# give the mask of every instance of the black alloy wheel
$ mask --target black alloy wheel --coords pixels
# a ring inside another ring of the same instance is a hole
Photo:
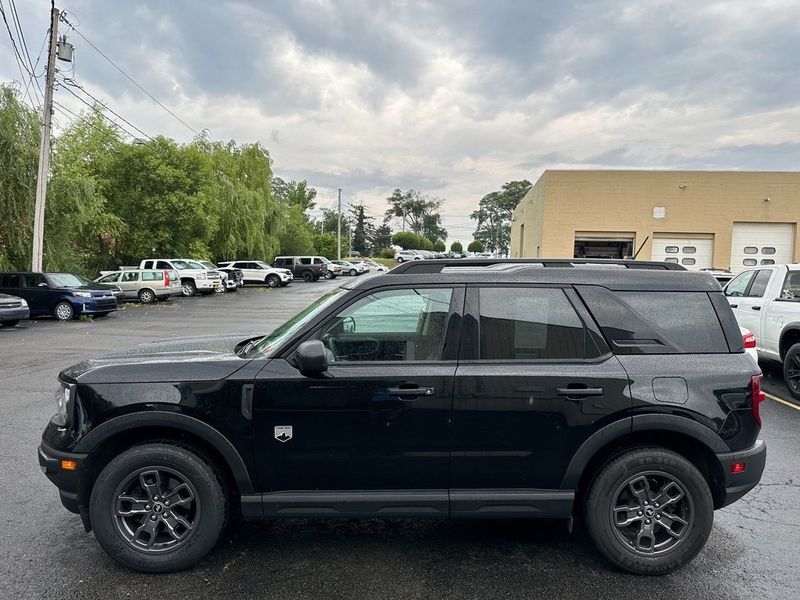
[[[790,347],[785,356],[783,362],[784,380],[793,398],[800,400],[800,342]]]
[[[314,280],[314,276],[312,272],[310,271],[304,271],[302,275],[303,278],[305,282],[311,282]]]

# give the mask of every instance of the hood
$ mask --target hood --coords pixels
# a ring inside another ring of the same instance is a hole
[[[235,352],[237,347],[264,334],[243,333],[224,336],[199,336],[153,341],[137,345],[129,349],[114,352],[76,364],[62,371],[63,378],[84,383],[157,382],[172,381],[211,381],[226,378],[250,361],[240,357]]]

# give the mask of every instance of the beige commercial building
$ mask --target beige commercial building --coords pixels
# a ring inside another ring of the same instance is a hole
[[[800,172],[546,170],[513,212],[512,220],[511,257],[591,257],[622,258],[634,256],[638,259],[674,262],[691,269],[719,268],[737,271],[751,266],[800,261],[800,245],[797,238],[800,221]]]

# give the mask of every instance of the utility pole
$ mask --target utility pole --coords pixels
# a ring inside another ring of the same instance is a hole
[[[43,237],[47,180],[49,169],[50,147],[50,139],[52,124],[52,106],[56,55],[59,12],[55,7],[54,0],[51,4],[51,22],[43,112],[43,116],[36,192],[31,271],[42,271]]]
[[[341,194],[342,190],[340,187],[338,190],[338,215],[337,238],[337,259],[341,261],[341,219],[342,215],[341,210]]]

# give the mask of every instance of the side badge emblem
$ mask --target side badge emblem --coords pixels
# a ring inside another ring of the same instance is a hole
[[[283,443],[287,442],[292,439],[293,433],[292,426],[274,426],[274,435],[275,439]]]

